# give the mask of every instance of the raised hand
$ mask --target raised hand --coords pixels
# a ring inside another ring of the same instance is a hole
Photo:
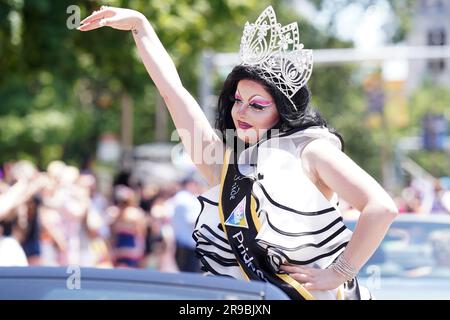
[[[88,31],[96,29],[104,26],[108,26],[120,30],[135,30],[138,26],[145,18],[140,12],[134,10],[128,9],[105,6],[102,6],[99,11],[95,11],[89,16],[81,21],[81,25],[77,29],[81,31]]]

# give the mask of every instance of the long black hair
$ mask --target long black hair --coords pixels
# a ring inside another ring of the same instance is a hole
[[[257,68],[253,66],[241,65],[236,65],[226,79],[218,100],[218,112],[216,120],[216,128],[221,131],[225,143],[227,129],[236,129],[231,115],[231,110],[234,103],[234,97],[237,87],[239,81],[245,79],[256,81],[261,84],[274,99],[280,118],[278,122],[272,129],[277,129],[281,132],[287,132],[293,129],[306,129],[313,126],[318,126],[327,127],[329,131],[337,136],[341,142],[342,150],[344,149],[344,142],[341,136],[335,129],[328,127],[326,120],[321,116],[319,112],[310,106],[311,94],[310,90],[306,85],[300,88],[298,92],[291,99],[298,109],[296,111],[287,97],[272,83],[267,81],[259,75],[262,72]]]

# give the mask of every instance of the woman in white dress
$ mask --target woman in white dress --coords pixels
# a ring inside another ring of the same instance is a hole
[[[197,243],[197,254],[206,273],[243,279],[268,281],[279,287],[293,299],[359,299],[364,298],[356,279],[357,273],[375,251],[398,212],[394,202],[378,183],[343,152],[343,141],[309,105],[310,93],[306,85],[312,71],[312,51],[304,49],[299,40],[298,26],[295,22],[283,27],[277,22],[273,7],[266,8],[254,23],[246,23],[242,37],[240,51],[241,63],[235,67],[227,78],[219,98],[217,130],[213,129],[196,101],[183,86],[173,62],[148,21],[141,13],[128,9],[104,7],[83,20],[78,30],[87,31],[106,26],[122,30],[131,30],[142,61],[164,100],[183,143],[192,160],[212,188],[200,196],[201,210],[193,235]],[[337,206],[338,196],[362,212],[353,234],[346,228]]]

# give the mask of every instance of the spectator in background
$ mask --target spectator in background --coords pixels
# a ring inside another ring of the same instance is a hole
[[[66,166],[64,162],[60,161],[51,161],[47,167],[47,173],[49,181],[42,192],[42,202],[40,210],[41,216],[41,225],[42,229],[41,238],[42,256],[43,264],[50,266],[66,265],[67,263],[66,253],[67,249],[67,242],[63,218],[61,213],[60,188],[60,179]]]
[[[430,213],[440,213],[449,214],[450,212],[450,203],[448,203],[448,191],[443,188],[441,183],[439,179],[435,179],[434,183],[434,187],[433,198],[432,200]]]
[[[171,200],[174,210],[172,221],[172,225],[174,230],[176,241],[176,260],[180,271],[191,272],[200,272],[200,264],[195,252],[196,243],[192,237],[192,234],[196,220],[200,211],[200,204],[197,198],[199,194],[199,187],[197,182],[191,177],[188,177],[181,182],[181,188]]]
[[[136,195],[132,189],[123,185],[116,185],[114,192],[114,199],[115,205],[108,208],[111,230],[111,246],[113,251],[114,265],[118,267],[130,267],[137,268],[142,266],[145,249],[146,225],[145,213],[136,204]]]
[[[422,214],[446,214],[450,213],[450,202],[448,190],[442,187],[440,179],[436,178],[431,179],[419,179],[417,178],[412,180],[410,186],[406,188],[401,192],[409,207],[410,212]]]
[[[163,188],[153,184],[147,184],[136,192],[123,185],[115,189],[114,205],[97,191],[95,176],[88,171],[80,174],[77,168],[58,160],[50,163],[47,168],[47,172],[41,173],[28,161],[11,162],[3,166],[0,177],[0,265],[33,265],[60,266],[75,264],[82,266],[107,267],[117,266],[128,267],[145,266],[149,263],[159,271],[170,272],[179,272],[175,257],[176,248],[175,233],[171,224],[174,208],[170,200],[179,190],[179,184],[167,185]],[[145,212],[137,207],[138,199]],[[146,253],[150,259],[142,260]],[[196,206],[198,201],[194,199]]]
[[[61,216],[62,220],[62,224],[67,245],[66,250],[66,264],[70,265],[75,264],[81,264],[81,234],[84,220],[85,220],[89,204],[89,197],[88,193],[77,185],[76,183],[80,176],[79,170],[75,167],[71,166],[65,166],[63,169],[59,178],[59,185],[54,197],[58,212]]]
[[[160,189],[156,184],[152,184],[150,183],[144,184],[140,183],[139,185],[140,201],[140,207],[146,212],[150,212],[152,206],[154,201],[158,195],[160,191]]]
[[[422,201],[422,197],[420,191],[416,188],[412,186],[409,186],[402,190],[402,191],[401,195],[405,202],[405,206],[404,209],[405,213],[414,213],[418,214],[419,213],[423,213]]]
[[[151,214],[152,208],[161,191],[159,186],[155,184],[149,183],[138,183],[139,191],[139,204],[140,208],[144,211],[146,218],[146,229],[145,250],[145,254],[146,266],[147,266],[152,257],[153,252],[155,243],[162,240],[159,232],[154,232],[155,223],[154,218]]]
[[[30,264],[39,264],[40,249],[39,238],[39,227],[37,206],[36,199],[40,191],[44,186],[46,182],[46,177],[38,172],[32,163],[27,161],[21,161],[11,165],[10,172],[9,183],[13,183],[10,188],[6,182],[2,183],[3,187],[0,193],[0,224],[0,266],[22,266]],[[25,248],[25,252],[19,244],[18,239]]]
[[[18,214],[18,222],[15,226],[14,231],[15,236],[21,244],[30,265],[41,265],[40,257],[41,253],[40,238],[40,225],[39,208],[41,201],[40,191],[44,186],[46,177],[39,172],[31,162],[21,161],[14,166],[15,176],[22,174],[29,175],[32,177],[36,177],[40,175],[41,182],[39,186],[39,190],[35,190],[31,196],[31,197],[26,200],[17,212]]]
[[[107,218],[106,211],[109,205],[107,198],[100,193],[97,189],[97,184],[95,176],[91,173],[82,173],[77,183],[83,188],[87,190],[90,200],[88,214],[88,220],[92,218],[92,219],[99,220],[95,223],[99,223],[98,228],[99,235],[105,239],[109,237],[109,227],[106,222]]]
[[[173,204],[170,200],[176,192],[174,192],[175,188],[174,186],[167,186],[161,189],[159,193],[155,198],[152,204],[149,217],[151,222],[150,227],[153,241],[152,244],[152,252],[149,258],[149,266],[161,272],[178,272],[179,270],[175,259],[176,247],[175,236],[171,221],[174,211]]]
[[[85,193],[86,199],[88,206],[82,225],[80,237],[81,261],[81,266],[96,267],[111,267],[113,266],[107,242],[110,233],[109,231],[109,227],[106,222],[106,211],[107,203],[106,199],[97,192],[96,187],[96,181],[95,176],[90,173],[81,174],[76,183]]]

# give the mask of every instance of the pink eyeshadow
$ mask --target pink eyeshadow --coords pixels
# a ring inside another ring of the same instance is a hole
[[[250,102],[250,103],[259,104],[257,105],[267,106],[271,104],[271,101],[260,99],[255,99]]]

